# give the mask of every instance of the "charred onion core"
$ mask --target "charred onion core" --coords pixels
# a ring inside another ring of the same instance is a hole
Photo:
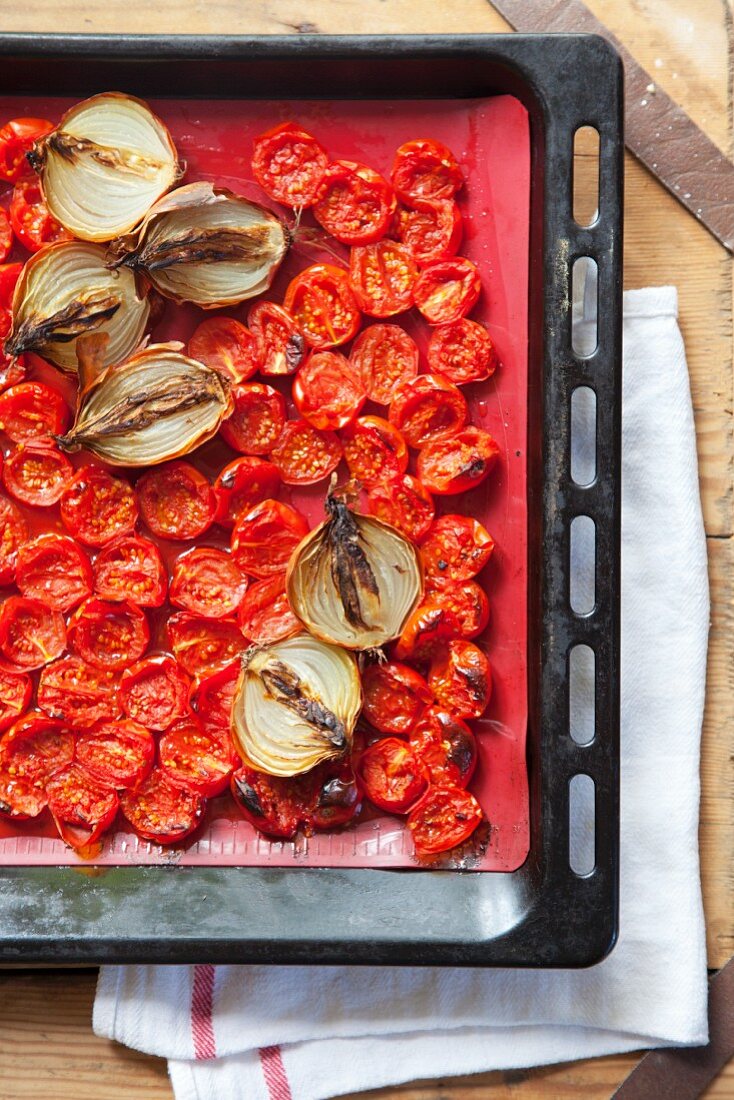
[[[50,211],[58,222],[80,239],[101,242],[108,241],[132,229],[156,200],[170,188],[182,174],[175,147],[167,129],[144,102],[126,94],[111,92],[97,95],[74,106],[66,113],[57,128],[37,143],[28,158],[41,179],[45,199]]]
[[[135,232],[113,243],[109,252],[109,263],[116,267],[123,265],[143,271],[161,294],[178,302],[192,302],[206,309],[228,307],[267,291],[290,243],[290,231],[276,216],[259,205],[204,181],[179,188],[167,195],[151,209]]]
[[[62,449],[73,450],[83,446],[113,465],[137,467],[157,464],[186,454],[213,436],[223,420],[233,409],[228,383],[218,372],[182,354],[178,345],[151,345],[127,361],[96,373],[94,356],[83,357],[80,366],[81,390],[76,421],[70,432],[58,441]]]
[[[128,357],[142,342],[149,315],[149,304],[146,297],[139,295],[134,275],[127,271],[112,272],[106,268],[105,251],[101,246],[79,241],[70,241],[47,247],[28,260],[15,287],[12,312],[13,324],[5,345],[6,355],[17,355],[30,350],[36,351],[66,372],[77,374],[76,339],[89,332],[102,332],[108,335],[103,365],[110,365]]]
[[[399,636],[408,617],[420,600],[422,593],[422,573],[417,550],[399,531],[379,520],[352,512],[345,502],[330,494],[325,503],[329,519],[305,537],[292,554],[286,580],[288,598],[294,612],[308,630],[320,639],[353,649],[366,649],[378,647]]]
[[[349,652],[321,641],[306,633],[301,633],[288,639],[251,651],[246,655],[235,693],[232,714],[232,736],[236,749],[257,769],[275,776],[292,776],[304,773],[324,761],[339,758],[350,750],[354,728],[361,706],[360,682],[356,661]]]

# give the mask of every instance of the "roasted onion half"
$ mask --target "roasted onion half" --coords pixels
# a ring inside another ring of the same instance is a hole
[[[321,762],[338,758],[349,751],[361,703],[360,679],[355,658],[343,649],[327,644],[305,632],[266,647],[252,649],[245,656],[233,703],[231,731],[235,747],[255,768],[271,775],[287,777],[307,772]]]
[[[191,302],[205,309],[228,307],[267,291],[290,244],[291,232],[275,215],[257,204],[206,182],[198,182],[178,188],[162,199],[151,209],[136,232],[113,243],[109,253],[111,266],[125,265],[144,272],[161,294],[177,302]]]
[[[10,355],[18,355],[25,351],[35,351],[68,373],[77,373],[77,337],[93,332],[101,332],[107,335],[104,353],[104,366],[119,362],[132,354],[142,342],[149,315],[149,304],[146,296],[139,293],[134,274],[125,270],[111,271],[106,267],[104,247],[86,242],[70,241],[47,247],[30,258],[24,268],[14,291],[12,329],[5,343],[5,352]]]
[[[408,617],[420,600],[422,593],[422,570],[417,549],[395,528],[375,518],[353,512],[344,501],[330,494],[326,503],[328,517],[325,523],[307,535],[294,550],[288,568],[286,584],[288,599],[294,613],[311,633],[320,639],[356,650],[376,648],[399,636]]]
[[[28,158],[39,175],[48,208],[58,222],[80,239],[99,242],[108,241],[131,230],[158,198],[170,188],[182,174],[176,150],[168,130],[144,102],[126,94],[111,92],[97,95],[74,106],[65,114],[57,128],[36,144]]]

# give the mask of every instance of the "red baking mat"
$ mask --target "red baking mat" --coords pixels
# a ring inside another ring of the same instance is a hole
[[[529,848],[528,797],[525,749],[527,717],[526,650],[526,490],[527,297],[530,145],[527,113],[516,99],[506,96],[477,100],[346,102],[158,101],[151,104],[170,129],[177,147],[188,166],[187,182],[206,177],[253,197],[265,198],[251,179],[250,158],[252,137],[280,121],[296,117],[323,142],[332,157],[362,161],[388,175],[396,146],[415,137],[435,137],[452,148],[465,169],[468,185],[458,197],[466,222],[462,253],[479,265],[484,291],[472,317],[487,323],[502,364],[490,381],[465,388],[473,421],[492,432],[503,450],[500,466],[485,484],[467,495],[437,501],[440,512],[460,511],[482,520],[498,545],[481,578],[491,602],[491,623],[479,643],[488,652],[494,672],[494,694],[485,718],[475,724],[481,760],[472,787],[491,823],[469,848],[449,858],[445,865],[511,872],[523,863]],[[229,797],[211,801],[204,825],[184,848],[162,848],[135,837],[121,816],[95,862],[102,864],[148,864],[391,867],[416,867],[402,818],[373,814],[342,831],[289,842],[268,842],[240,817]],[[0,821],[0,865],[56,865],[82,862],[56,835],[45,814],[38,822],[16,827]],[[30,115],[57,119],[71,103],[63,100],[0,98],[0,118]],[[197,310],[168,308],[152,338],[186,340],[203,315]],[[306,513],[314,526],[322,518],[323,484],[306,490],[283,489],[281,496]],[[291,273],[322,257],[303,245],[289,257],[270,295],[279,301]],[[207,444],[196,459],[210,474],[234,455]],[[31,510],[35,529],[62,529],[56,508]],[[400,317],[424,352],[430,330],[418,316]],[[169,561],[189,545],[168,543]],[[249,303],[227,313],[244,319]]]

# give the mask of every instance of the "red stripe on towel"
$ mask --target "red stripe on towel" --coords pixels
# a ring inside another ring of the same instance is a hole
[[[261,1048],[259,1052],[263,1074],[268,1091],[269,1100],[293,1100],[281,1053],[280,1046],[271,1046],[265,1048]]]
[[[191,1025],[194,1049],[194,1055],[197,1060],[216,1058],[216,1048],[212,1016],[215,967],[211,964],[195,965],[191,1007]]]

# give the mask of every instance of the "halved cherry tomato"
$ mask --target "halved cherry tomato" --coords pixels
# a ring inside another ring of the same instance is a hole
[[[450,259],[432,263],[424,268],[414,286],[414,297],[415,305],[430,324],[435,325],[449,323],[467,315],[477,302],[481,289],[481,280],[476,265],[464,257],[455,257]]]
[[[9,493],[21,502],[38,507],[47,507],[57,502],[74,477],[74,470],[68,458],[56,448],[51,446],[27,446],[20,444],[7,456],[3,470],[3,482]]]
[[[397,150],[391,174],[392,184],[399,197],[410,205],[416,199],[450,199],[463,186],[464,180],[462,171],[452,152],[442,143],[434,139],[418,139],[403,144]]]
[[[315,768],[304,777],[309,783],[311,790],[308,818],[308,824],[316,830],[332,829],[344,825],[355,817],[361,807],[361,791],[350,761],[343,763],[328,762]]]
[[[234,697],[242,666],[238,660],[202,679],[191,696],[191,708],[197,716],[201,728],[216,739],[226,751],[232,761],[237,762],[239,758],[232,745],[230,736],[231,714]]]
[[[34,143],[49,133],[55,128],[53,123],[44,119],[23,117],[10,120],[0,128],[0,180],[16,183],[22,176],[30,174],[32,170],[26,158]]]
[[[13,231],[19,242],[32,252],[36,252],[47,245],[72,240],[72,235],[55,221],[51,215],[43,198],[40,186],[35,180],[20,180],[15,185],[10,205],[10,220]]]
[[[231,789],[234,800],[245,819],[261,832],[270,837],[285,839],[292,838],[307,816],[307,808],[304,804],[301,787],[297,780],[276,777],[257,771],[245,764],[231,776]]]
[[[206,618],[218,619],[230,617],[235,614],[247,588],[247,579],[241,571],[230,553],[213,547],[196,547],[180,556],[173,565],[169,596],[170,602],[181,609]]]
[[[486,565],[494,549],[494,540],[481,523],[467,516],[450,514],[438,518],[422,542],[421,551],[426,574],[438,580],[457,582],[471,579]]]
[[[66,630],[62,615],[37,599],[11,596],[7,598],[0,609],[0,656],[10,667],[10,671],[30,671],[41,668],[62,654],[66,646]]]
[[[314,348],[325,349],[343,344],[352,338],[359,329],[361,318],[359,307],[349,283],[347,272],[343,269],[330,264],[315,264],[300,272],[289,284],[285,298],[286,308],[291,311],[306,341]]]
[[[429,576],[426,580],[426,597],[428,601],[436,602],[455,615],[459,623],[462,637],[471,639],[482,633],[488,624],[490,611],[488,598],[483,588],[475,580],[467,580],[460,582],[445,582],[431,583],[435,579]]]
[[[120,712],[116,673],[93,667],[75,655],[67,655],[46,666],[41,672],[38,685],[37,698],[38,707],[51,717],[65,720],[75,729],[87,728],[100,721],[114,719]]]
[[[435,509],[431,496],[418,479],[409,474],[405,474],[401,477],[383,480],[368,489],[368,505],[370,513],[395,527],[412,541],[417,542],[428,532],[435,515]]]
[[[280,476],[277,469],[273,463],[256,457],[245,455],[228,464],[219,474],[213,486],[217,500],[216,522],[231,529],[241,514],[263,500],[276,497],[280,484]]]
[[[127,667],[142,657],[150,640],[150,632],[145,612],[130,601],[110,602],[93,597],[84,602],[74,613],[69,621],[68,632],[70,648],[89,664],[105,670],[120,670]]]
[[[405,441],[401,433],[387,421],[377,416],[366,416],[357,419],[344,429],[341,435],[345,459],[351,475],[367,487],[387,479],[398,478],[406,471],[408,463],[408,453]]]
[[[500,453],[500,448],[492,436],[482,429],[469,425],[448,439],[440,439],[429,442],[419,453],[417,461],[417,474],[429,491],[438,495],[449,495],[467,491],[482,483],[496,463]]]
[[[431,856],[453,848],[465,841],[476,829],[484,817],[481,807],[473,795],[460,787],[446,786],[431,786],[425,796],[409,815],[407,824],[413,839],[417,856]]]
[[[295,208],[311,206],[314,202],[319,185],[328,164],[328,156],[318,141],[294,122],[285,122],[267,131],[255,139],[252,165],[254,176],[269,196],[282,204]]]
[[[253,455],[267,454],[277,442],[286,421],[285,400],[279,392],[268,385],[253,383],[233,386],[234,411],[231,416],[221,424],[220,433],[224,439],[234,450]]]
[[[357,416],[366,399],[366,394],[359,374],[346,357],[337,352],[318,351],[311,354],[294,379],[293,388],[293,400],[300,414],[316,429],[331,431],[345,427]]]
[[[357,771],[367,797],[380,809],[397,814],[407,813],[427,790],[429,784],[427,771],[412,748],[403,741],[396,738],[388,737],[376,741],[361,755],[357,767]]]
[[[94,592],[103,599],[115,602],[129,600],[140,607],[160,607],[165,601],[167,590],[167,576],[164,564],[157,546],[147,539],[133,535],[123,535],[105,546],[98,555],[94,564]]]
[[[281,573],[259,581],[249,587],[240,605],[237,616],[240,629],[245,638],[258,645],[264,645],[287,638],[302,629],[301,623],[292,612],[285,589],[285,574]]]
[[[284,307],[269,301],[259,301],[252,306],[248,315],[248,325],[257,342],[259,367],[260,373],[266,376],[280,376],[293,374],[300,364],[306,351],[305,341],[296,319],[289,311],[289,306]]]
[[[226,789],[233,767],[230,755],[217,738],[203,729],[195,717],[190,716],[168,729],[161,738],[159,744],[159,756],[161,768],[171,780],[180,786],[204,797],[213,797]]]
[[[23,596],[41,601],[54,610],[68,612],[92,594],[93,586],[92,567],[86,554],[74,539],[51,532],[43,534],[24,544],[19,550],[16,567],[16,583]]]
[[[308,523],[303,515],[290,506],[274,500],[265,500],[239,518],[233,531],[231,546],[236,562],[243,573],[260,578],[269,577],[286,569],[292,550],[309,531]]]
[[[419,448],[434,440],[452,436],[465,425],[468,415],[467,403],[461,391],[449,380],[439,375],[423,374],[404,382],[395,392],[389,408],[389,419],[404,435],[409,445]]]
[[[0,740],[0,814],[16,820],[37,817],[47,804],[46,782],[53,773],[71,762],[74,752],[74,736],[66,724],[36,712],[32,712],[19,719]]]
[[[176,460],[153,469],[142,475],[135,486],[142,517],[151,531],[158,537],[177,540],[192,539],[202,534],[210,527],[215,515],[217,502],[213,489],[206,477],[190,463]]]
[[[97,467],[87,466],[80,469],[60,499],[60,512],[62,521],[69,532],[86,545],[97,547],[103,546],[119,536],[133,531],[138,517],[138,508],[134,493],[127,481],[110,475],[107,471]]]
[[[188,343],[188,355],[217,371],[235,383],[243,382],[255,374],[260,365],[260,359],[257,338],[247,328],[234,318],[224,317],[214,317],[203,321],[194,332]]]
[[[421,266],[449,258],[456,254],[460,245],[463,231],[463,224],[461,214],[457,205],[453,200],[437,200],[413,199],[413,209],[405,208],[399,209],[396,216],[397,235],[417,263]]]
[[[419,359],[418,348],[408,333],[395,324],[375,324],[364,330],[353,345],[350,359],[360,374],[369,399],[380,404],[389,404],[398,388],[417,375]]]
[[[5,497],[0,495],[0,584],[5,585],[11,583],[14,578],[18,553],[21,546],[27,541],[28,535],[27,523],[15,504]]]
[[[380,318],[388,317],[409,309],[413,303],[413,287],[418,276],[418,271],[411,253],[404,245],[388,239],[353,247],[350,254],[349,281],[360,308],[369,315]]]
[[[376,241],[386,234],[396,207],[396,199],[387,181],[371,168],[352,161],[336,161],[326,169],[317,192],[317,200],[313,209],[314,216],[326,231],[343,243],[350,245],[367,244]]]
[[[48,805],[62,839],[74,849],[83,849],[93,844],[111,827],[119,807],[119,799],[115,790],[105,785],[82,766],[74,763],[54,774],[47,784]]]
[[[11,250],[13,242],[13,235],[8,215],[4,208],[0,208],[0,262],[4,262],[7,258]]]
[[[0,734],[9,728],[16,720],[22,716],[29,706],[32,694],[32,681],[26,673],[15,673],[0,669]]]
[[[362,675],[363,714],[376,729],[384,733],[407,734],[429,703],[433,702],[433,695],[423,677],[417,672],[406,665],[396,662],[386,662],[369,666]]]
[[[236,623],[226,620],[213,620],[195,616],[186,612],[179,612],[170,616],[167,625],[168,638],[176,660],[189,675],[199,680],[230,664],[241,655],[245,648],[245,641]]]
[[[170,655],[157,655],[140,660],[124,671],[120,679],[119,690],[121,706],[127,717],[151,730],[162,731],[183,717],[187,712],[191,682],[189,676]]]
[[[149,730],[135,720],[101,721],[91,729],[83,731],[77,736],[75,758],[88,772],[113,789],[133,788],[139,785],[151,771],[155,757],[155,742]]]
[[[477,762],[477,744],[473,733],[465,722],[448,711],[436,706],[431,706],[425,710],[409,733],[409,742],[428,770],[431,783],[439,785],[467,787],[474,773]]]
[[[450,323],[435,328],[430,338],[427,353],[430,370],[442,374],[458,385],[485,380],[494,373],[498,365],[498,358],[492,340],[484,326],[467,318],[460,318]]]
[[[461,718],[471,719],[480,717],[488,705],[491,696],[492,686],[491,668],[485,654],[473,643],[464,639],[454,639],[436,652],[431,663],[428,676],[428,682],[438,702]]]
[[[123,815],[139,836],[154,843],[167,844],[179,842],[196,830],[203,817],[206,802],[199,795],[174,783],[160,767],[155,767],[139,787],[122,793],[120,804]]]
[[[393,648],[394,656],[398,660],[428,661],[435,651],[447,641],[460,635],[461,627],[457,615],[448,607],[443,605],[432,598],[427,598],[407,619],[402,631]]]
[[[276,466],[284,483],[294,485],[309,485],[319,481],[331,474],[337,467],[342,456],[342,449],[338,437],[331,431],[321,431],[302,419],[287,422],[276,445],[271,452],[271,459]]]
[[[60,436],[66,431],[70,419],[68,407],[59,393],[43,383],[37,382],[23,382],[6,390],[0,396],[0,427],[15,443],[46,442],[51,443],[54,436]]]

